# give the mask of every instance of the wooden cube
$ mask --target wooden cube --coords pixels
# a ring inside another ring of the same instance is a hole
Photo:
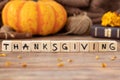
[[[3,51],[7,52],[8,50],[8,52],[11,51],[12,51],[11,45],[12,41],[7,40],[3,40],[5,41],[2,41],[2,51]]]
[[[99,50],[99,42],[95,41],[90,41],[89,45],[90,43],[89,50],[90,48],[90,52],[98,52]]]
[[[41,42],[41,52],[50,52],[51,51],[50,48],[50,40],[44,40],[42,41]]]
[[[89,41],[81,41],[80,44],[80,52],[89,52],[90,50],[89,45]]]
[[[115,41],[109,41],[108,46],[108,51],[117,51],[117,42]]]
[[[22,41],[12,41],[11,47],[12,45],[12,51],[17,52],[23,51],[22,50]]]
[[[77,40],[73,40],[75,41],[70,41],[71,45],[70,43],[70,52],[79,52],[80,51],[80,47],[79,49],[80,46],[79,43],[81,42]]]
[[[104,52],[108,51],[108,47],[109,43],[108,41],[99,41],[99,51],[101,52],[105,51]]]
[[[31,50],[31,45],[30,41],[22,41],[22,51],[25,52],[30,52]]]
[[[61,52],[70,52],[70,48],[71,44],[70,46],[70,41],[64,40],[65,41],[61,40],[60,42]]]
[[[60,41],[51,41],[51,52],[60,52]]]
[[[29,42],[32,44],[30,44],[31,48],[31,51],[34,52],[41,52],[41,41],[33,41]]]

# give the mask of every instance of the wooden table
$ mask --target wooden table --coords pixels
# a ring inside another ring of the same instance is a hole
[[[19,53],[7,53],[7,56],[5,57],[0,57],[0,80],[120,80],[120,45],[120,41],[118,41],[118,48],[119,50],[116,52],[111,52],[101,53],[103,52],[97,53],[55,53]],[[70,39],[91,40],[102,40],[98,38],[94,38],[87,36],[82,37],[78,36],[52,36],[54,37],[48,36],[50,37],[46,37],[34,38],[34,40],[38,40],[38,39],[42,40],[43,39],[47,40],[62,39],[60,40],[65,39],[69,40]],[[60,58],[63,60],[64,64],[64,66],[63,67],[59,67],[57,66],[58,62],[57,59]],[[9,62],[8,61],[12,63],[9,67],[5,66],[5,62]],[[25,68],[21,66],[23,62],[27,63],[27,67]],[[106,69],[105,67],[104,69],[101,65],[102,63],[106,63],[107,65]],[[116,59],[112,61],[111,58],[112,56],[116,56],[117,57]],[[70,63],[66,61],[69,59],[71,59],[74,61]],[[17,58],[18,54],[22,56],[22,59]],[[97,60],[96,59],[95,57],[98,55],[101,58]],[[2,41],[1,39],[0,43]]]

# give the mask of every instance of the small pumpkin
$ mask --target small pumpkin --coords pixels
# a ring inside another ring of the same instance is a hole
[[[33,34],[44,35],[54,34],[58,32],[58,31],[62,29],[66,22],[67,18],[67,14],[65,10],[62,5],[61,5],[55,1],[53,0],[40,0],[36,1],[28,0],[29,1],[21,0],[11,0],[13,1],[9,1],[5,6],[2,12],[2,16],[3,24],[6,25],[10,26],[12,28],[18,32],[28,32]]]

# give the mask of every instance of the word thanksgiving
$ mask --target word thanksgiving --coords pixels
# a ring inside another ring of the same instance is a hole
[[[23,40],[25,41],[20,40],[16,41],[17,40],[5,40],[3,41],[2,42],[2,51],[6,51],[11,52],[9,51],[16,52],[95,52],[110,51],[117,51],[117,42],[115,41],[95,41],[79,40],[37,40],[29,41]]]

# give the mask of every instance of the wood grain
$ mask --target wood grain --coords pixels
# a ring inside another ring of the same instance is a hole
[[[0,57],[0,80],[104,80],[102,79],[109,80],[120,80],[120,41],[116,40],[118,41],[118,51],[116,52],[111,52],[93,53],[95,52],[87,53],[21,53],[23,52],[15,53],[5,53],[8,55],[5,57]],[[60,40],[64,39],[65,40],[75,39],[80,40],[109,40],[111,39],[106,39],[94,38],[87,36],[82,37],[78,36],[47,36],[49,37],[32,38],[35,40],[56,40],[56,39]],[[63,67],[58,67],[57,65],[58,61],[57,60],[58,58],[62,58],[63,62],[65,63]],[[12,62],[12,65],[8,67],[5,66],[5,62],[8,61]],[[27,67],[25,68],[24,68],[20,65],[24,62],[27,63]],[[102,68],[101,64],[106,62],[107,66],[106,68]],[[113,61],[111,60],[112,56],[116,56],[117,58]],[[71,59],[74,61],[70,63],[66,61],[69,59]],[[22,59],[17,58],[18,54],[22,56]],[[97,55],[101,58],[97,60],[96,60],[96,55]],[[2,41],[1,39],[0,43]]]

